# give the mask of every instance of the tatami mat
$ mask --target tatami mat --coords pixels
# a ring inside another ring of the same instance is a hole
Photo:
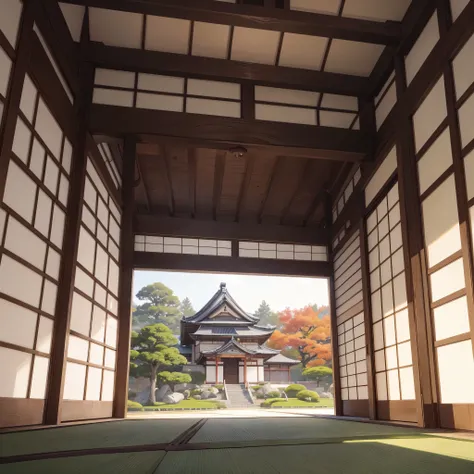
[[[15,464],[0,465],[0,473],[3,474],[133,474],[153,474],[166,453],[162,452],[129,453],[123,454],[112,454],[74,457],[15,463]]]
[[[308,417],[304,418],[244,419],[224,420],[209,420],[189,442],[194,443],[210,443],[243,442],[254,440],[281,440],[310,439],[351,438],[356,437],[379,436],[417,435],[423,432],[408,427],[404,428],[381,425]]]
[[[290,473],[301,474],[312,474],[316,473],[335,474],[474,474],[474,443],[425,438],[420,439],[344,443],[320,445],[248,448],[175,452],[169,452],[154,474],[286,474]],[[422,451],[428,447],[430,452]]]
[[[0,457],[38,453],[89,449],[111,447],[143,445],[169,443],[181,433],[194,424],[197,420],[184,419],[180,420],[154,420],[122,421],[39,430],[0,434]]]

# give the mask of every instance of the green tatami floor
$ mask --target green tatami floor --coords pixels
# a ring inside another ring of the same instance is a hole
[[[81,473],[116,474],[235,474],[312,473],[323,472],[327,474],[474,474],[474,441],[432,436],[419,430],[320,418],[307,416],[291,418],[184,420],[133,420],[4,434],[0,435],[0,474],[53,474],[58,473],[77,474]]]

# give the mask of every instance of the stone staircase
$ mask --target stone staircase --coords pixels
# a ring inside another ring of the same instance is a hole
[[[228,407],[231,408],[254,408],[255,406],[252,401],[248,392],[248,391],[243,384],[226,384],[228,399],[229,402]]]

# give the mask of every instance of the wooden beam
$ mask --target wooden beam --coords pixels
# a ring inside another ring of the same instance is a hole
[[[294,68],[227,60],[160,52],[108,46],[98,43],[91,43],[82,58],[98,67],[118,69],[156,74],[173,74],[181,76],[212,80],[237,81],[243,84],[270,86],[358,96],[368,96],[370,91],[370,83],[368,78],[335,73],[307,70]]]
[[[226,144],[227,149],[235,145],[273,147],[278,147],[281,152],[293,156],[306,156],[311,154],[312,158],[329,159],[337,159],[343,161],[363,161],[370,149],[373,136],[359,131],[294,124],[287,124],[183,113],[129,108],[94,104],[91,108],[91,132],[115,136],[132,135],[158,135],[195,140],[199,142]]]
[[[234,4],[209,0],[66,0],[66,3],[82,4],[88,6],[167,17],[257,29],[335,38],[353,41],[380,44],[398,44],[401,34],[401,25],[396,22],[380,22],[342,17],[330,15],[272,8],[263,8],[259,6]]]
[[[216,154],[216,162],[214,178],[213,193],[213,217],[216,221],[219,212],[221,195],[222,195],[224,174],[225,172],[226,158],[226,154],[218,151]]]
[[[221,273],[252,274],[268,275],[297,276],[319,278],[328,278],[331,274],[331,264],[324,262],[278,260],[247,258],[240,258],[197,255],[182,255],[139,252],[134,252],[134,268],[140,270],[162,270]]]
[[[135,215],[134,234],[169,236],[196,238],[203,238],[233,240],[242,240],[319,245],[327,245],[327,230],[303,227],[293,227],[277,225],[270,225],[216,221],[211,221],[152,215]]]
[[[134,199],[135,166],[136,154],[136,141],[130,137],[126,137],[124,142],[122,191],[123,211],[121,224],[120,259],[120,291],[118,313],[118,334],[117,359],[113,413],[114,418],[125,418],[127,410],[130,351],[131,326],[132,320],[131,312],[132,302],[134,240],[133,231]]]

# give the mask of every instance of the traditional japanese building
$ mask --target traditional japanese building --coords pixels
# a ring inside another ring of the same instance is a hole
[[[255,383],[265,381],[267,374],[272,374],[275,382],[290,382],[290,366],[299,362],[281,355],[280,351],[269,348],[265,344],[275,330],[276,326],[258,326],[259,318],[245,312],[232,297],[227,290],[225,283],[221,283],[220,288],[204,307],[193,316],[181,320],[181,345],[192,347],[192,363],[205,365],[206,371],[206,383],[217,383],[225,381],[229,384],[248,383]]]

